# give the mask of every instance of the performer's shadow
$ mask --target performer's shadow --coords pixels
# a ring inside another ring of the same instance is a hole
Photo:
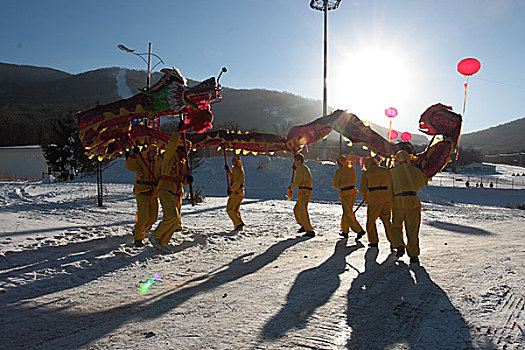
[[[308,239],[296,238],[277,242],[265,251],[255,256],[253,252],[247,253],[232,260],[227,264],[219,267],[207,274],[199,276],[187,281],[182,284],[157,294],[150,298],[137,300],[129,303],[124,303],[102,311],[94,310],[88,313],[81,313],[67,306],[59,307],[48,307],[44,304],[33,307],[24,303],[12,303],[6,306],[1,310],[0,314],[5,315],[17,314],[17,328],[10,328],[10,338],[17,341],[13,343],[13,347],[24,347],[42,345],[48,341],[47,337],[51,334],[55,338],[68,338],[70,347],[83,347],[91,341],[98,339],[119,328],[128,322],[146,321],[156,319],[177,308],[195,296],[211,291],[223,285],[240,279],[256,272],[276,260],[286,250]],[[35,324],[41,324],[37,331],[31,326]],[[0,330],[0,336],[7,336],[5,331]],[[86,325],[100,325],[87,328]]]
[[[292,328],[305,328],[311,315],[320,307],[328,302],[333,293],[340,287],[340,276],[346,269],[346,257],[364,246],[359,242],[352,246],[346,246],[347,240],[343,239],[337,242],[333,254],[319,266],[303,271],[296,278],[294,283],[287,296],[287,303],[276,315],[271,318],[263,328],[260,336],[263,340],[279,338]]]
[[[365,270],[354,279],[348,292],[347,322],[352,334],[347,343],[347,348],[352,349],[368,348],[373,349],[395,348],[424,349],[464,349],[472,346],[469,328],[465,320],[442,289],[432,281],[425,268],[418,265],[407,266],[404,262],[396,260],[392,253],[382,264],[376,262],[378,250],[370,247],[365,254]]]

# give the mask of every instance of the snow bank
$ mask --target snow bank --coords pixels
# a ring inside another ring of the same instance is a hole
[[[292,159],[286,158],[259,156],[242,157],[243,166],[245,171],[245,186],[246,198],[271,199],[284,199],[287,188],[291,182],[292,170]],[[437,204],[463,203],[493,206],[512,207],[525,204],[525,191],[521,190],[462,187],[439,186],[440,181],[434,179],[427,188],[421,189],[421,198],[423,202]],[[223,158],[205,158],[194,174],[195,180],[194,188],[202,191],[202,195],[209,197],[226,196],[226,178]],[[306,163],[312,173],[314,189],[312,199],[316,201],[331,201],[338,202],[338,192],[332,188],[332,180],[337,167],[333,162],[321,162],[307,161]],[[103,172],[103,182],[133,184],[136,175],[124,169],[124,160],[120,159]],[[497,169],[500,179],[511,178],[511,174],[518,172],[517,167],[498,165]],[[450,179],[447,184],[460,174],[442,173],[437,176]],[[362,168],[355,168],[359,181],[362,173]],[[96,182],[96,178],[94,177],[86,180]],[[231,167],[231,159],[228,163]]]
[[[284,158],[260,156],[242,157],[243,166],[245,171],[245,186],[246,198],[275,199],[285,199],[286,190],[290,184],[292,175],[292,158]],[[202,190],[202,194],[206,196],[222,196],[226,194],[226,177],[223,158],[205,158],[194,173],[195,181],[194,188]],[[329,201],[338,201],[338,192],[332,188],[332,180],[337,166],[330,162],[319,163],[311,161],[305,162],[312,172],[314,192],[312,198],[316,200]],[[124,160],[119,159],[109,168],[104,171],[103,176],[104,182],[133,184],[135,175],[124,168]],[[82,181],[96,181],[95,176]],[[355,169],[359,178],[361,174],[361,169]],[[231,168],[231,158],[228,164]]]

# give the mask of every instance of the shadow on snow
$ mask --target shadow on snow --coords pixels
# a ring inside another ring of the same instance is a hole
[[[17,339],[20,346],[36,346],[41,345],[52,346],[51,342],[55,339],[67,339],[68,343],[75,347],[79,347],[98,339],[130,321],[153,320],[176,308],[194,296],[216,288],[221,285],[234,281],[254,273],[274,261],[287,249],[308,239],[304,238],[296,238],[278,242],[271,246],[264,252],[246,261],[253,253],[245,254],[234,259],[230,263],[211,272],[188,281],[172,290],[166,291],[148,299],[143,299],[98,312],[80,314],[67,306],[59,307],[55,305],[51,307],[40,306],[34,307],[20,303],[9,303],[0,310],[1,319],[8,319],[8,315],[15,313],[20,321],[15,328],[9,327],[9,339]],[[6,327],[0,327],[0,335],[7,338]],[[148,255],[144,251],[132,260],[142,259]],[[130,261],[119,257],[123,264],[129,265]],[[38,332],[34,332],[34,328],[37,324],[41,325]],[[26,332],[32,328],[32,332]]]
[[[371,348],[375,349],[396,348],[421,349],[463,349],[472,347],[470,331],[467,323],[442,289],[432,281],[425,268],[418,265],[407,266],[403,261],[397,261],[393,253],[382,263],[377,263],[378,250],[370,247],[365,254],[365,270],[354,279],[348,292],[347,323],[352,332],[347,342],[347,348],[352,349]]]
[[[302,271],[297,277],[286,298],[286,304],[276,315],[271,318],[263,328],[260,336],[264,339],[275,339],[281,337],[288,331],[293,328],[298,329],[304,328],[308,325],[308,320],[314,313],[316,309],[328,302],[333,293],[340,287],[340,274],[344,273],[346,269],[346,257],[364,246],[359,242],[352,246],[346,246],[347,240],[342,238],[336,244],[333,254],[319,266]]]
[[[426,224],[433,227],[444,230],[452,231],[458,233],[468,234],[475,235],[495,235],[492,232],[482,229],[470,226],[438,221],[427,222]]]

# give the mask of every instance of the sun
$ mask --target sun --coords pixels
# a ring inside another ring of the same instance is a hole
[[[409,83],[411,79],[410,72],[408,68],[407,57],[391,49],[377,46],[361,48],[355,51],[347,51],[338,62],[333,62],[333,69],[330,73],[329,87],[328,94],[329,98],[328,102],[331,107],[346,109],[362,118],[383,125],[385,120],[384,110],[389,107],[401,108],[409,98]]]

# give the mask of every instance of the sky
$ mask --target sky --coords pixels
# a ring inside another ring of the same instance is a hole
[[[144,62],[135,56],[117,49],[118,43],[145,53],[151,41],[154,53],[162,57],[168,67],[177,66],[187,78],[201,80],[217,75],[224,65],[229,71],[220,80],[224,86],[236,88],[261,88],[289,92],[321,101],[323,94],[323,13],[310,8],[308,0],[217,0],[127,1],[109,0],[69,1],[3,1],[0,17],[0,62],[51,67],[74,74],[105,67],[147,68]],[[472,132],[525,117],[525,0],[342,0],[337,10],[328,12],[328,103],[331,107],[345,109],[369,121],[388,127],[385,108],[395,107],[399,114],[393,121],[393,130],[416,132],[420,115],[432,104],[440,102],[462,114],[466,78],[456,71],[457,63],[463,58],[474,57],[482,63],[481,71],[469,78],[463,132]]]

